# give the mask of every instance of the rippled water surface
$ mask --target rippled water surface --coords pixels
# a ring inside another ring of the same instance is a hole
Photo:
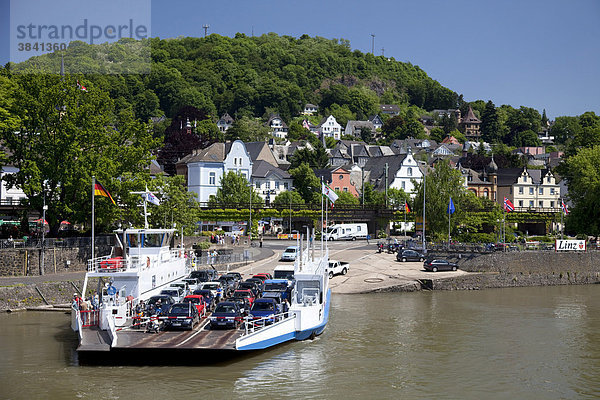
[[[75,352],[76,337],[69,327],[69,315],[31,312],[0,315],[0,399],[130,398],[159,399],[237,398],[242,399],[284,398],[309,399],[399,398],[496,399],[575,399],[600,397],[600,285],[565,287],[500,289],[464,292],[435,292],[334,296],[329,324],[324,334],[314,341],[296,342],[241,357],[235,360],[204,366],[80,366]]]

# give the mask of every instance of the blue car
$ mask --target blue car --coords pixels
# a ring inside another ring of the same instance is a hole
[[[268,318],[265,320],[267,324],[275,322],[275,315],[279,314],[279,306],[276,300],[272,298],[260,298],[255,300],[250,310],[249,316],[251,319],[256,320],[263,318]]]
[[[276,292],[281,293],[282,299],[288,299],[291,291],[292,281],[288,281],[287,279],[268,279],[270,280],[265,280],[264,285],[264,293],[269,292]]]

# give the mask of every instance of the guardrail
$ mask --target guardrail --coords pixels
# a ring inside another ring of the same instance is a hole
[[[276,314],[264,317],[254,318],[248,316],[244,318],[244,322],[245,335],[253,333],[267,326],[272,325],[281,321],[288,319],[295,318],[297,314],[287,312],[285,313]]]
[[[223,254],[212,256],[208,255],[204,255],[200,257],[196,257],[195,262],[197,266],[201,265],[224,264],[242,262],[248,262],[252,260],[252,252],[245,252],[243,253],[237,253]]]

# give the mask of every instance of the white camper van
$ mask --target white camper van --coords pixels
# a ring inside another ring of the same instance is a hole
[[[368,234],[367,227],[367,223],[349,223],[347,224],[339,224],[333,225],[327,228],[324,238],[326,240],[347,240],[366,239]]]

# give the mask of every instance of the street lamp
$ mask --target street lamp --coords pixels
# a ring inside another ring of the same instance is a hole
[[[292,229],[292,212],[291,208],[292,200],[292,192],[295,188],[294,187],[290,187],[289,190],[289,207],[290,205],[289,212],[289,233],[291,239]]]
[[[45,251],[45,228],[46,218],[45,220],[46,211],[48,207],[45,202],[45,194],[44,192],[43,201],[43,206],[42,223],[41,221],[42,229],[42,234],[41,253],[40,270],[39,268],[40,275],[44,275]]]
[[[248,187],[250,188],[249,210],[249,219],[248,234],[250,242],[252,239],[252,231],[251,233],[252,225],[252,214],[251,216],[252,210],[251,204],[253,188],[252,184],[249,184]]]

